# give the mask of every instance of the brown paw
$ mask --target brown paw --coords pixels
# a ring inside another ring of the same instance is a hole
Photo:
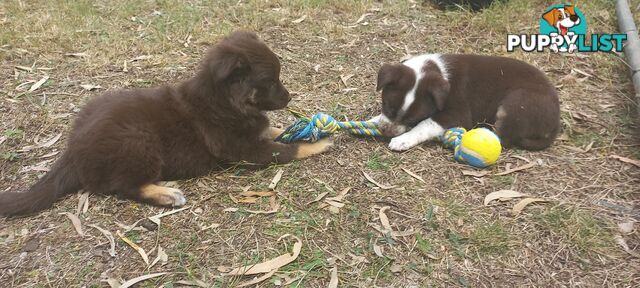
[[[272,139],[273,140],[284,132],[284,130],[279,128],[273,127],[269,127],[266,132],[265,134],[268,139]]]
[[[296,154],[295,158],[300,159],[325,152],[333,145],[333,142],[328,139],[324,139],[314,143],[307,143],[299,144]]]
[[[181,190],[173,188],[165,187],[152,184],[145,186],[141,188],[141,198],[152,204],[162,206],[174,206],[172,207],[182,206],[186,204],[186,199],[184,195]]]

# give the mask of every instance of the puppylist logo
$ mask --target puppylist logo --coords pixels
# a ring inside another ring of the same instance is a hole
[[[587,27],[586,18],[582,12],[574,5],[558,4],[547,9],[542,15],[540,21],[540,33],[531,35],[523,34],[511,34],[507,35],[507,51],[512,52],[518,47],[527,52],[543,52],[546,47],[554,52],[611,52],[609,51],[621,52],[623,47],[623,43],[627,38],[627,34],[591,34],[591,37],[587,37]]]

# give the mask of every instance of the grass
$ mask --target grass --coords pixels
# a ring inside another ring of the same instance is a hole
[[[589,212],[576,209],[572,207],[556,206],[548,209],[535,218],[536,222],[547,231],[561,238],[561,240],[577,250],[576,251],[582,254],[597,253],[602,253],[609,250],[614,247],[612,223],[607,223],[601,219],[597,219]]]
[[[397,165],[398,161],[397,157],[391,156],[382,155],[382,154],[378,152],[373,152],[368,158],[366,165],[368,169],[376,171],[387,171],[391,169]]]
[[[511,252],[512,244],[513,241],[501,222],[496,221],[496,222],[479,225],[470,237],[470,242],[473,243],[474,247],[480,255],[499,255],[497,256],[505,255]]]
[[[479,179],[461,175],[460,170],[468,168],[452,160],[451,152],[431,143],[401,154],[387,151],[385,140],[336,135],[332,151],[314,158],[259,170],[238,167],[178,183],[188,197],[189,209],[164,217],[158,231],[131,231],[125,234],[154,258],[157,245],[168,251],[168,264],[147,269],[136,251],[116,240],[116,257],[107,256],[108,240],[89,224],[114,232],[141,219],[167,210],[92,194],[88,212],[80,216],[86,236],[78,237],[71,223],[57,213],[76,211],[78,199],[74,194],[39,215],[0,222],[0,287],[102,287],[107,278],[125,280],[160,271],[170,274],[141,283],[141,287],[179,287],[178,281],[202,280],[212,287],[233,287],[252,278],[223,276],[217,269],[261,262],[291,251],[292,242],[276,241],[285,233],[299,236],[304,246],[299,257],[260,285],[269,287],[290,282],[289,287],[323,287],[330,281],[329,269],[336,265],[341,287],[451,287],[500,285],[544,287],[597,284],[626,287],[637,287],[640,262],[615,244],[616,224],[629,219],[626,212],[600,206],[599,199],[634,208],[640,173],[635,167],[608,157],[614,154],[638,160],[637,129],[627,69],[617,54],[594,53],[566,56],[543,53],[503,52],[505,33],[536,32],[539,14],[549,5],[548,1],[509,0],[476,14],[458,10],[440,11],[421,1],[341,1],[333,0],[215,1],[64,1],[20,1],[0,2],[0,80],[0,191],[24,191],[44,173],[23,169],[59,157],[74,117],[87,100],[109,89],[148,87],[177,82],[193,74],[206,49],[230,31],[241,29],[255,30],[282,60],[282,80],[295,97],[290,105],[310,115],[322,110],[340,119],[364,119],[379,114],[381,103],[375,90],[376,74],[382,63],[395,63],[407,53],[438,52],[502,55],[524,60],[545,71],[561,96],[563,138],[550,148],[540,152],[506,149],[497,165],[486,169],[491,173]],[[616,24],[611,0],[596,0],[577,3],[586,16],[590,31],[615,32]],[[255,215],[245,210],[267,210],[268,198],[253,204],[234,203],[231,198],[248,185],[252,191],[266,191],[278,169],[285,171],[275,190],[280,211],[267,215]],[[551,200],[528,207],[517,218],[511,215],[512,200],[484,207],[484,195],[504,188]],[[308,203],[325,191],[330,198],[346,187],[352,187],[337,214]],[[412,235],[394,238],[371,228],[380,224],[378,210],[385,205],[394,232],[415,231]],[[517,157],[544,163],[523,171],[501,176],[492,176],[522,162]],[[269,112],[274,125],[285,127],[293,121],[286,111]],[[52,146],[17,152],[62,132],[63,138]],[[621,236],[633,250],[640,246],[638,231]],[[23,252],[24,244],[34,236],[41,241],[37,251]],[[383,190],[363,178],[364,170],[380,183],[397,187]],[[36,91],[28,92],[32,84],[46,76],[50,79]],[[79,84],[101,85],[103,89],[85,91]],[[402,167],[420,175],[424,182],[409,177]],[[385,249],[381,258],[373,251],[373,243]],[[339,76],[353,75],[345,85]],[[589,152],[578,152],[583,148],[594,141]],[[73,57],[67,53],[85,53],[87,57]],[[213,223],[220,227],[200,231]],[[404,268],[393,273],[392,265]],[[587,120],[573,117],[588,114]],[[240,211],[224,212],[233,207]]]

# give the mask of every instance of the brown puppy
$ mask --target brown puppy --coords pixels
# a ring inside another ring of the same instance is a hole
[[[285,163],[325,151],[331,142],[323,141],[312,144],[280,144],[272,140],[279,131],[269,127],[269,122],[263,111],[284,108],[291,98],[279,78],[280,66],[278,58],[254,33],[237,32],[230,35],[210,50],[200,69],[194,77],[176,86],[110,92],[89,102],[79,114],[69,138],[66,150],[48,173],[28,191],[23,193],[10,192],[0,193],[0,215],[20,215],[32,213],[50,207],[57,198],[84,188],[94,193],[111,194],[155,205],[181,206],[187,201],[180,190],[155,185],[158,181],[196,177],[235,162],[246,161],[259,164]]]
[[[541,71],[530,65],[512,58],[472,55],[455,55],[423,54],[394,65],[384,64],[378,74],[377,90],[382,90],[383,113],[377,119],[383,134],[392,137],[389,147],[393,150],[402,151],[442,135],[446,129],[459,126],[470,129],[478,125],[493,125],[504,147],[516,146],[531,150],[544,149],[552,144],[559,130],[559,101],[555,88]]]

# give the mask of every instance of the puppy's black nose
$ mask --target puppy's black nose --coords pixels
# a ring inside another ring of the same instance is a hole
[[[571,15],[570,18],[571,21],[576,22],[580,19],[579,18],[577,15]]]

